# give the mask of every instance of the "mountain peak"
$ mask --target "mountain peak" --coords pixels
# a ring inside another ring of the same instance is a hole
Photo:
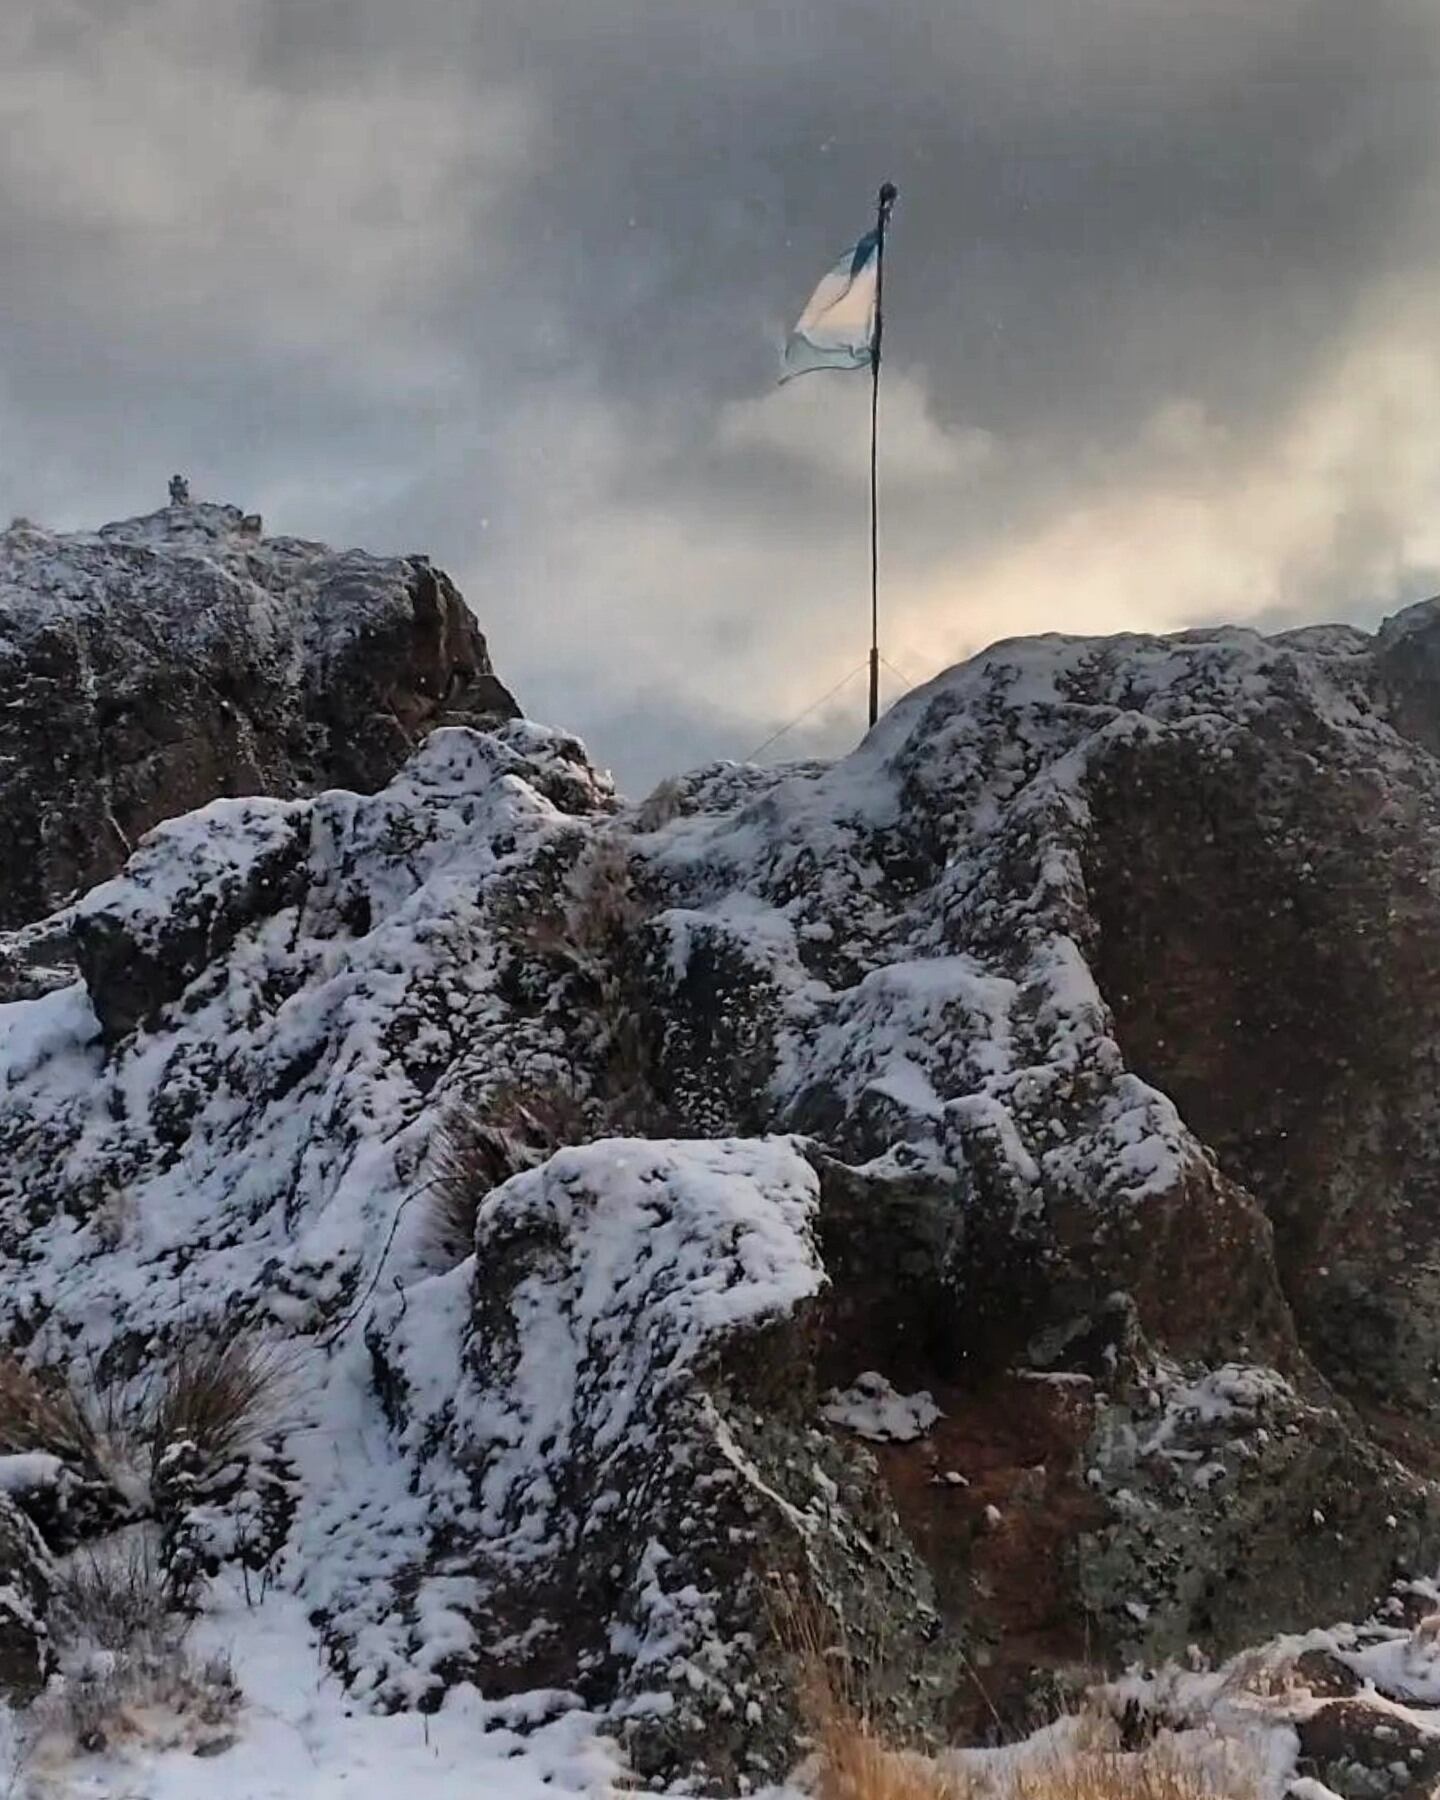
[[[92,532],[54,533],[20,520],[0,536],[0,810],[16,837],[0,883],[0,927],[33,920],[116,868],[149,827],[221,795],[256,793],[292,796],[334,784],[373,790],[395,773],[428,727],[441,720],[510,718],[519,709],[494,673],[483,633],[451,580],[422,557],[384,557],[289,537],[264,537],[260,517],[229,505],[187,500]]]

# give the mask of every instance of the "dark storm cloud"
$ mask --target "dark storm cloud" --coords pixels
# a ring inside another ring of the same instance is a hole
[[[1207,609],[1375,611],[1437,562],[1397,512],[1430,470],[1422,424],[1370,407],[1362,340],[1423,341],[1433,305],[1440,28],[1429,0],[933,0],[662,3],[658,0],[434,0],[402,10],[386,0],[21,0],[0,23],[0,227],[6,247],[0,334],[0,504],[70,524],[152,503],[170,466],[186,463],[204,488],[268,507],[277,526],[432,552],[458,569],[529,707],[579,727],[635,781],[692,756],[743,751],[844,673],[862,618],[862,382],[820,377],[821,396],[773,395],[773,342],[835,250],[863,227],[879,178],[901,184],[890,293],[886,541],[899,655],[930,664],[1009,622],[1066,624],[1074,589],[1077,624],[1181,621]],[[1425,387],[1383,357],[1372,366],[1404,396]]]

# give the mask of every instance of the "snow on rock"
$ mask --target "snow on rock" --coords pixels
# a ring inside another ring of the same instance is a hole
[[[45,1452],[32,1451],[25,1453],[0,1455],[0,1493],[12,1494],[33,1492],[38,1489],[55,1486],[64,1478],[65,1466],[61,1458]]]
[[[784,1775],[792,1701],[765,1643],[775,1582],[817,1577],[862,1641],[880,1622],[873,1613],[875,1583],[916,1616],[887,1623],[900,1642],[925,1628],[925,1584],[878,1504],[863,1518],[839,1502],[842,1482],[862,1491],[870,1477],[806,1422],[814,1312],[826,1282],[813,1239],[819,1180],[797,1144],[778,1140],[695,1142],[610,1140],[562,1153],[497,1190],[483,1206],[465,1288],[471,1314],[459,1328],[463,1380],[436,1384],[434,1369],[455,1366],[458,1283],[452,1275],[377,1312],[371,1348],[427,1487],[444,1498],[433,1523],[437,1542],[452,1547],[418,1580],[411,1640],[387,1684],[466,1671],[487,1694],[573,1683],[588,1706],[607,1708],[638,1771],[732,1781]]]
[[[105,943],[91,996],[73,987],[0,1012],[7,1057],[0,1135],[10,1158],[0,1232],[32,1273],[0,1302],[17,1330],[26,1314],[47,1321],[55,1346],[76,1335],[102,1353],[119,1333],[170,1335],[186,1319],[252,1311],[289,1331],[324,1324],[355,1291],[425,1154],[444,1086],[517,1051],[486,1040],[509,1021],[495,990],[497,952],[484,898],[567,822],[541,789],[552,785],[549,768],[510,749],[506,738],[450,729],[434,733],[402,776],[379,796],[330,792],[309,803],[224,802],[156,831],[130,871],[86,897],[80,944]],[[270,886],[271,911],[246,883],[277,842],[289,866],[284,892]],[[165,1012],[164,1027],[120,1029],[124,1014]],[[106,1056],[100,1033],[107,1020],[120,1038]],[[25,1103],[25,1087],[47,1098],[39,1110]]]
[[[1235,1751],[1254,1773],[1240,1791],[1266,1791],[1300,1800],[1373,1800],[1380,1796],[1421,1798],[1440,1780],[1440,1692],[1435,1663],[1436,1586],[1432,1580],[1399,1582],[1377,1614],[1363,1621],[1280,1635],[1212,1668],[1189,1661],[1153,1672],[1134,1669],[1094,1694],[1099,1707],[1123,1717],[1154,1720],[1179,1750],[1190,1743]],[[1006,1753],[962,1752],[953,1759],[958,1769],[983,1767],[987,1756]],[[1021,1758],[1044,1755],[1044,1733],[1012,1751]]]
[[[493,734],[439,730],[382,794],[327,793],[310,802],[222,802],[156,831],[125,873],[86,898],[76,941],[106,932],[106,963],[88,962],[91,983],[0,1010],[3,1075],[5,1324],[34,1361],[124,1369],[196,1329],[252,1332],[297,1343],[282,1455],[299,1489],[277,1577],[313,1611],[360,1704],[431,1704],[469,1670],[493,1693],[543,1688],[586,1694],[653,1768],[783,1774],[794,1727],[781,1670],[762,1641],[767,1567],[822,1581],[864,1638],[875,1583],[923,1630],[929,1582],[895,1533],[877,1484],[812,1425],[811,1315],[824,1279],[813,1243],[816,1173],[788,1142],[654,1146],[623,1140],[565,1154],[497,1194],[481,1216],[486,1254],[463,1270],[436,1276],[417,1213],[437,1121],[459,1096],[470,1105],[517,1077],[595,1079],[595,1048],[561,992],[528,989],[529,928],[592,837],[610,831],[611,798],[570,739],[518,721]],[[560,1269],[530,1288],[531,1314],[506,1280],[487,1285],[536,1239],[564,1246],[575,1289],[559,1311]],[[285,875],[257,900],[250,873],[274,852]],[[502,1342],[526,1357],[508,1389]],[[240,1541],[207,1517],[211,1547]]]
[[[122,1037],[169,1000],[177,998],[195,976],[222,956],[243,927],[298,902],[310,820],[303,804],[262,799],[223,800],[163,826],[142,843],[121,877],[92,891],[70,913],[76,959],[103,1028],[112,1039]]]
[[[1112,1518],[1088,1542],[1080,1577],[1080,1590],[1117,1640],[1154,1655],[1182,1656],[1193,1641],[1197,1604],[1220,1609],[1215,1568],[1224,1569],[1224,1613],[1236,1623],[1210,1640],[1228,1649],[1326,1614],[1317,1598],[1328,1591],[1333,1612],[1362,1610],[1383,1591],[1396,1566],[1425,1566],[1429,1556],[1411,1547],[1430,1542],[1438,1512],[1432,1485],[1355,1432],[1328,1399],[1308,1399],[1273,1369],[1228,1362],[1195,1378],[1164,1359],[1146,1370],[1134,1393],[1102,1404],[1087,1449],[1090,1489],[1108,1500]],[[1205,1563],[1185,1570],[1184,1562],[1197,1538],[1209,1546]],[[1340,1578],[1325,1573],[1328,1564],[1346,1571]]]
[[[822,1400],[820,1415],[826,1422],[876,1442],[910,1442],[924,1435],[942,1414],[927,1391],[902,1396],[878,1371],[867,1371],[858,1376],[848,1389],[830,1391]]]
[[[770,1047],[769,1084],[780,1117],[858,1163],[902,1151],[956,1171],[970,1194],[971,1268],[993,1268],[1023,1238],[1037,1261],[1057,1253],[1077,1318],[1095,1310],[1113,1287],[1132,1287],[1156,1324],[1207,1349],[1236,1327],[1223,1291],[1181,1310],[1167,1269],[1186,1256],[1233,1258],[1237,1241],[1263,1262],[1265,1224],[1250,1199],[1225,1185],[1168,1097],[1127,1070],[1090,964],[1097,931],[1088,901],[1089,785],[1119,747],[1181,736],[1211,750],[1293,704],[1291,672],[1302,659],[1249,632],[1214,632],[1166,640],[1032,640],[999,646],[910,695],[841,763],[770,772],[738,790],[729,770],[701,771],[682,782],[679,818],[646,840],[647,858],[695,937],[694,917],[735,918],[735,893],[746,896],[745,940],[726,957],[657,982],[669,1033],[684,1042],[686,1087],[722,1096],[737,1052],[735,1020]],[[1354,671],[1317,656],[1304,663],[1306,707],[1348,728],[1361,717]],[[1013,1287],[985,1279],[967,1295],[965,1329],[1023,1331],[1027,1313]],[[1280,1298],[1242,1292],[1245,1325],[1277,1339],[1287,1334]],[[1090,1267],[1095,1216],[1135,1217],[1135,1229]]]
[[[264,538],[259,519],[228,506],[187,503],[88,533],[55,534],[21,521],[0,534],[0,806],[10,846],[0,879],[0,927],[33,921],[119,866],[145,829],[221,795],[266,792],[288,795],[334,784],[373,790],[394,774],[424,728],[444,718],[509,717],[517,707],[493,674],[482,634],[452,584],[424,558],[384,558],[289,538]]]

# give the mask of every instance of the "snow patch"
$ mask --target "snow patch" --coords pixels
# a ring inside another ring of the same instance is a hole
[[[832,1391],[823,1398],[819,1411],[826,1422],[874,1442],[910,1442],[924,1435],[943,1414],[927,1390],[903,1396],[879,1372],[867,1371],[858,1376],[849,1389]]]

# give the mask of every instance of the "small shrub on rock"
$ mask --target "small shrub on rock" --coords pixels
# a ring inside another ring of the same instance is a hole
[[[249,1567],[263,1566],[276,1546],[263,1546],[277,1502],[284,1519],[283,1494],[274,1494],[275,1474],[262,1465],[257,1454],[274,1423],[288,1385],[289,1367],[276,1352],[251,1340],[197,1338],[181,1346],[163,1372],[149,1407],[152,1506],[161,1530],[161,1556],[174,1603],[189,1607],[200,1584],[228,1556],[239,1556]]]
[[[517,927],[517,941],[538,958],[567,968],[602,993],[613,980],[615,962],[630,936],[654,911],[636,889],[628,850],[620,837],[609,834],[592,839],[570,868],[555,903]]]
[[[157,1531],[153,1554],[164,1577],[165,1607],[189,1605],[202,1579],[233,1556],[250,1569],[265,1569],[283,1539],[293,1504],[291,1482],[275,1445],[264,1442],[277,1417],[290,1375],[283,1355],[250,1339],[197,1334],[181,1342],[150,1376],[124,1385],[71,1381],[27,1370],[12,1358],[0,1359],[0,1455],[25,1458],[36,1466],[29,1484],[11,1478],[15,1501],[52,1550],[62,1553],[103,1538],[129,1522],[148,1519]],[[60,1604],[78,1615],[127,1594],[138,1605],[151,1585],[139,1569],[91,1568],[80,1548]],[[114,1628],[122,1637],[133,1621],[126,1615]]]

